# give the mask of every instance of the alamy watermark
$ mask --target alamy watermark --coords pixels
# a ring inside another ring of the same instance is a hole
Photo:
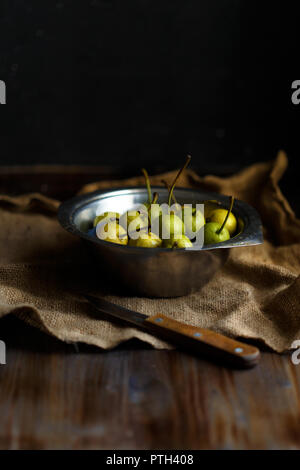
[[[300,340],[295,340],[291,345],[291,349],[292,349],[296,350],[292,353],[291,357],[291,360],[294,365],[299,365],[300,363]]]
[[[0,80],[0,104],[6,104],[6,85],[4,81],[2,80]]]
[[[6,345],[4,341],[0,340],[0,365],[5,365],[6,363]]]
[[[295,80],[294,82],[293,80],[291,87],[293,91],[291,96],[291,100],[294,105],[299,105],[300,103],[300,80]]]
[[[121,218],[120,223],[124,234],[120,234],[120,229],[119,222],[116,217],[111,217],[110,215],[104,216],[100,223],[97,224],[96,229],[97,237],[102,240],[106,240],[120,238],[127,238],[127,232],[131,239],[135,240],[148,238],[149,234],[154,235],[162,240],[167,241],[171,239],[176,241],[177,243],[181,240],[185,241],[184,248],[191,250],[198,250],[202,248],[204,243],[204,204],[196,204],[194,208],[192,204],[184,204],[183,208],[177,204],[169,205],[165,203],[163,204],[151,204],[150,209],[143,205],[138,204],[136,208],[130,212],[135,213],[132,221],[126,212]],[[187,240],[190,244],[186,245]]]

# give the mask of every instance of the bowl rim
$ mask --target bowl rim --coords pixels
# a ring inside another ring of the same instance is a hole
[[[118,196],[123,194],[144,193],[147,195],[147,189],[142,186],[134,186],[132,187],[118,187],[110,189],[102,189],[76,196],[65,201],[60,204],[57,215],[60,225],[70,233],[95,244],[108,247],[116,247],[121,250],[128,250],[141,252],[143,250],[148,253],[152,250],[156,252],[172,252],[176,250],[158,247],[152,248],[138,247],[134,247],[126,245],[116,244],[92,237],[90,234],[80,231],[74,221],[76,214],[91,203],[99,199]],[[248,224],[244,231],[226,241],[215,244],[205,245],[199,249],[191,248],[177,248],[176,253],[181,252],[191,252],[212,250],[222,248],[232,248],[259,245],[263,243],[262,223],[259,214],[252,206],[245,202],[238,199],[234,199],[234,206],[237,210],[246,214],[248,219]],[[216,200],[224,204],[228,202],[229,196],[215,192],[211,192],[194,188],[177,187],[176,194],[181,191],[195,193],[199,193],[199,199],[202,200],[207,197],[205,200]],[[166,188],[162,186],[152,186],[152,191],[161,191],[166,192]]]

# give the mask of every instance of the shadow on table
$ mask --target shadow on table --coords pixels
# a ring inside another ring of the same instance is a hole
[[[101,354],[110,352],[111,350],[104,350],[98,347],[81,343],[66,343],[46,333],[23,322],[13,315],[8,315],[1,319],[0,322],[1,327],[0,334],[0,339],[6,343],[8,352],[10,349],[25,350],[31,352],[36,352],[41,354],[52,353],[54,352],[59,353],[95,353]],[[112,350],[153,350],[152,346],[137,339],[132,339],[123,343],[119,346]]]
[[[9,315],[0,319],[1,328],[0,339],[6,343],[7,347],[7,351],[12,350],[23,350],[27,352],[32,352],[40,354],[58,353],[71,354],[106,354],[119,351],[148,350],[154,350],[152,346],[138,339],[131,339],[110,350],[104,350],[98,347],[81,343],[66,343],[46,333],[23,322],[13,315]],[[262,352],[271,352],[270,348],[263,344],[258,342],[242,338],[242,341],[258,346]],[[98,310],[96,315],[100,316]],[[171,353],[173,351],[166,350]]]

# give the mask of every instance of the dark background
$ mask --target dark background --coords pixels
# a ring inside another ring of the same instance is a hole
[[[290,159],[289,175],[293,182],[300,148],[299,137],[300,106],[291,103],[291,82],[300,78],[299,69],[298,13],[295,9],[296,2],[282,1],[271,2],[236,0],[57,0],[0,0],[0,78],[7,84],[7,106],[0,106],[0,164],[77,163],[122,167],[134,172],[143,165],[150,170],[178,166],[188,151],[193,157],[193,166],[203,171],[231,172],[254,161],[274,158],[280,148],[286,149]]]

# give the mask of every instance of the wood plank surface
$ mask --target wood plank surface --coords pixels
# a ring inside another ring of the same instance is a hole
[[[176,351],[158,351],[135,345],[126,345],[113,351],[107,352],[80,344],[77,353],[73,345],[65,345],[25,325],[13,317],[1,320],[1,336],[7,344],[7,364],[0,368],[0,448],[5,449],[167,449],[257,449],[300,448],[300,400],[299,390],[300,368],[293,365],[289,357],[265,352],[259,367],[246,371],[234,371],[217,366],[195,357]]]
[[[292,364],[289,357],[264,352],[260,365],[252,370],[236,371],[223,368],[178,351],[156,351],[140,345],[127,345],[107,353],[81,344],[77,352],[72,345],[66,345],[37,331],[13,318],[6,318],[1,321],[1,336],[7,344],[7,364],[0,367],[0,449],[250,449],[300,449],[300,397],[299,390],[300,368]]]
[[[105,351],[84,345],[67,345],[25,324],[11,315],[0,320],[0,340],[5,341],[7,349],[6,365],[0,365],[0,449],[293,449],[300,449],[300,366],[293,365],[289,355],[279,355],[265,351],[260,364],[252,370],[238,371],[223,368],[196,357],[177,351],[157,351],[140,342],[132,341],[112,351]],[[19,172],[17,179],[11,173],[9,186],[12,193],[23,192],[22,179]],[[61,181],[70,180],[69,189],[75,190],[75,186],[85,178],[81,177],[61,176]],[[27,174],[26,187],[30,188],[30,181],[37,181]],[[57,197],[62,196],[63,190],[57,193]],[[9,184],[6,179],[3,188]]]

